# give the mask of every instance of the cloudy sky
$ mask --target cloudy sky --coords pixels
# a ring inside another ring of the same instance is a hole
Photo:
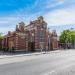
[[[20,21],[24,21],[27,25],[29,21],[34,20],[39,16],[41,15],[44,16],[45,20],[48,24],[48,28],[49,26],[51,30],[52,30],[56,29],[59,34],[62,30],[70,28],[70,27],[75,28],[75,0],[0,0],[0,32],[7,33],[7,31],[11,30],[11,31],[15,29],[16,24],[20,22]]]

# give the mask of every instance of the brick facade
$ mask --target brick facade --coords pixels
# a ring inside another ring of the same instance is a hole
[[[40,51],[41,49],[46,50],[48,50],[50,46],[49,47],[48,41],[49,43],[49,36],[48,38],[49,34],[48,31],[47,24],[44,20],[42,16],[41,16],[39,17],[38,18],[38,19],[34,21],[31,21],[30,24],[25,26],[24,22],[19,23],[19,25],[16,25],[16,28],[14,32],[10,32],[10,30],[8,33],[4,38],[2,42],[2,46],[5,47],[9,47],[7,48],[12,49],[12,47],[16,50],[22,51],[20,50],[27,51]],[[57,41],[57,36],[53,33],[52,33],[50,38],[51,40],[52,45],[53,49],[54,49],[58,48]]]
[[[58,45],[57,36],[57,34],[55,30],[50,34],[51,44],[52,47],[50,47],[54,50],[58,49]]]

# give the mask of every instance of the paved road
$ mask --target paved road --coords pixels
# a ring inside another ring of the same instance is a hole
[[[27,60],[24,60],[24,58],[23,60],[24,56],[22,57],[16,57],[18,58],[14,57],[15,58],[18,59],[19,58],[20,62],[16,60],[16,62],[4,64],[0,64],[0,75],[75,75],[75,51],[73,50],[68,50],[64,51],[57,51],[49,53],[49,54],[36,55],[32,56],[36,58],[31,58],[31,56],[28,57],[31,59]],[[8,58],[7,60],[9,61]],[[12,60],[14,61],[15,59]],[[11,59],[10,57],[9,59]]]

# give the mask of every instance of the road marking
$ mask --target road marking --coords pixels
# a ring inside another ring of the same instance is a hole
[[[50,74],[55,73],[55,70],[53,70],[44,74],[42,75],[52,75]]]
[[[51,74],[55,72],[53,69],[51,72],[48,73]]]

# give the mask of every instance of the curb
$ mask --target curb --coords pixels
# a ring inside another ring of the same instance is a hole
[[[2,57],[0,57],[0,59],[9,58],[19,57],[26,56],[38,55],[45,54],[56,53],[60,51],[61,50],[58,50],[54,51],[50,51],[45,53],[45,52],[32,53],[27,54],[23,54],[13,55],[9,55],[11,56],[6,55]]]
[[[0,57],[0,59],[9,58],[19,57],[26,56],[38,55],[44,54],[42,53],[35,53],[37,54],[33,53],[35,54],[24,54],[16,55],[6,56]]]

